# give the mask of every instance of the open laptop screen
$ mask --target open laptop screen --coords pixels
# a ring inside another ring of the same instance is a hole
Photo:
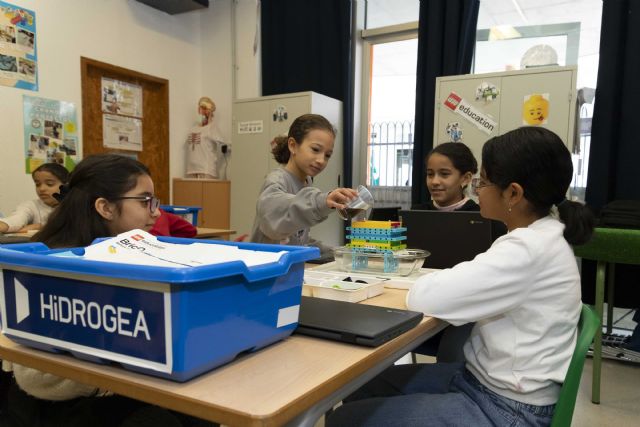
[[[428,250],[432,254],[427,257],[423,265],[424,268],[449,268],[461,262],[470,260],[480,253],[485,252],[491,245],[493,240],[492,231],[492,221],[482,217],[479,212],[447,212],[420,210],[401,210],[399,214],[403,224],[407,229],[407,248]]]

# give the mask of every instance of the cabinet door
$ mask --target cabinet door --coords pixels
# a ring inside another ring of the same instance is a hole
[[[446,142],[453,141],[452,132],[461,131],[461,142],[467,145],[473,153],[479,165],[481,161],[481,153],[483,144],[490,138],[498,134],[500,125],[499,121],[502,97],[501,77],[471,78],[464,76],[457,80],[443,80],[439,81],[435,110],[434,131],[434,146]],[[448,99],[452,93],[463,99],[463,106],[472,108],[464,112],[452,111],[446,104],[452,105]],[[501,93],[494,99],[490,100],[480,97],[476,101],[476,92],[487,86],[493,86]],[[492,129],[485,127],[479,128],[475,121],[470,121],[478,112],[484,115],[488,115],[490,119],[497,123]]]
[[[235,102],[233,109],[233,150],[229,167],[230,173],[230,179],[233,184],[231,191],[231,228],[235,230],[240,234],[250,233],[254,219],[256,200],[265,177],[269,170],[268,159],[272,136],[269,131],[269,108],[268,101],[256,100],[255,101]]]
[[[270,100],[268,109],[267,120],[269,123],[269,133],[271,138],[281,135],[287,135],[290,127],[294,120],[301,115],[311,113],[311,102],[310,95],[305,95],[301,96],[295,96]],[[269,171],[274,169],[280,166],[274,159],[269,150],[267,154],[268,167]]]
[[[210,228],[229,229],[230,223],[230,212],[229,208],[230,200],[230,186],[228,181],[220,181],[218,182],[208,181],[203,183],[203,207],[201,225],[203,227]]]
[[[500,118],[500,130],[502,134],[512,129],[531,124],[526,122],[523,117],[525,108],[538,108],[543,111],[547,111],[546,123],[540,125],[554,131],[563,141],[567,146],[569,135],[569,126],[575,113],[571,108],[573,88],[572,77],[573,70],[563,70],[551,72],[530,73],[519,75],[503,76],[503,95]],[[537,106],[532,103],[525,104],[525,99],[535,94],[543,95],[546,99],[537,99]]]
[[[190,206],[196,206],[203,207],[203,183],[199,181],[191,180],[174,179],[173,184],[173,205]],[[198,225],[203,226],[202,215],[198,215]]]

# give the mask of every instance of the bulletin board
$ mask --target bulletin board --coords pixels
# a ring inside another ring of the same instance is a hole
[[[147,166],[150,170],[155,187],[155,192],[163,204],[169,204],[170,173],[169,164],[169,84],[168,80],[87,58],[81,56],[82,104],[83,146],[83,156],[99,153],[118,153],[135,158]]]
[[[556,133],[571,151],[573,145],[575,132],[577,68],[573,66],[535,68],[521,71],[440,77],[436,79],[436,106],[434,116],[434,146],[446,142],[460,142],[469,146],[480,166],[482,146],[488,139],[522,126],[543,126]]]

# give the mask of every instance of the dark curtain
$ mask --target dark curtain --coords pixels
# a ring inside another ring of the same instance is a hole
[[[640,97],[640,0],[604,0],[603,5],[599,65],[592,127],[589,168],[586,193],[586,201],[597,212],[609,201],[621,199],[640,199],[640,169],[634,165],[640,158],[640,137],[638,131],[638,101]]]
[[[637,165],[640,154],[640,137],[638,133],[637,114],[640,89],[640,0],[603,0],[599,64],[591,139],[589,168],[585,201],[597,212],[609,201],[624,199],[640,199],[640,170]],[[637,308],[640,304],[640,267],[618,264],[616,268],[615,303],[617,307]],[[595,277],[595,262],[582,261],[583,301],[589,303],[594,301]]]
[[[418,50],[416,82],[415,130],[413,159],[412,192],[412,205],[425,203],[429,199],[425,181],[424,157],[433,147],[433,131],[435,88],[435,78],[441,76],[466,74],[470,72],[476,36],[476,30],[479,6],[479,0],[420,0]]]
[[[313,91],[343,101],[343,125],[342,134],[344,154],[344,172],[342,186],[351,186],[353,150],[353,105],[352,54],[351,42],[352,32],[351,19],[352,5],[350,0],[261,0],[262,95],[270,95],[304,91]]]

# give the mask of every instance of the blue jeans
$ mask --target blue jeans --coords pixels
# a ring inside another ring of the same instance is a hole
[[[382,427],[443,426],[550,426],[555,405],[545,406],[535,406],[515,401],[499,395],[486,388],[465,368],[463,363],[437,363],[393,366],[347,398],[342,406],[336,409],[326,420],[327,427],[350,426]]]

